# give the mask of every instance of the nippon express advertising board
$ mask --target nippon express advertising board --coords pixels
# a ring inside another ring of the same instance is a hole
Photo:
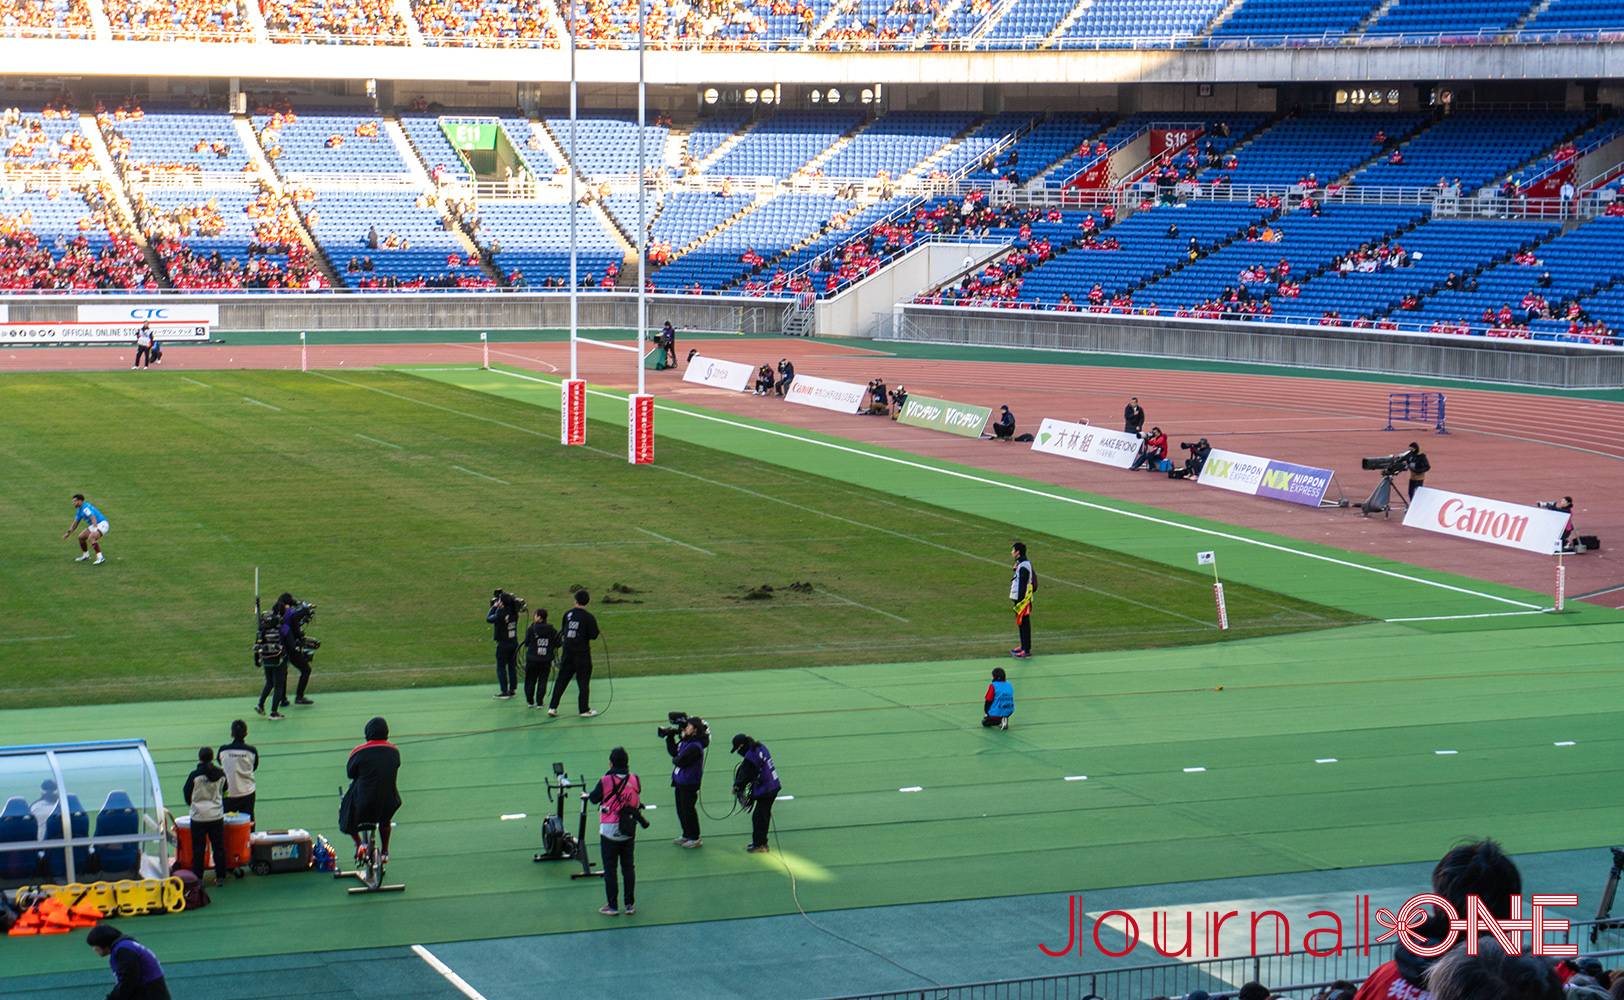
[[[1319,506],[1331,482],[1333,471],[1216,449],[1212,449],[1198,479],[1200,484],[1252,495],[1272,498],[1314,507]]]
[[[926,397],[910,395],[898,415],[897,423],[928,428],[969,437],[980,438],[991,414],[990,408],[957,403]]]

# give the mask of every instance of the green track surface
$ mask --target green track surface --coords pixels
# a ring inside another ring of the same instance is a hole
[[[782,863],[796,870],[801,904],[811,910],[999,896],[1427,860],[1458,837],[1493,833],[1517,853],[1604,845],[1617,836],[1616,809],[1605,796],[1586,806],[1572,790],[1610,787],[1621,747],[1615,719],[1624,706],[1619,625],[1444,636],[1380,623],[1332,632],[1177,650],[1038,657],[1016,673],[1017,711],[1009,732],[983,730],[978,715],[991,661],[888,664],[618,680],[605,717],[546,721],[479,688],[331,694],[279,726],[256,723],[263,825],[333,833],[344,758],[370,715],[386,715],[405,760],[391,877],[408,885],[406,893],[357,901],[322,874],[252,877],[219,890],[202,918],[143,918],[123,924],[171,961],[356,947],[358,907],[366,907],[368,946],[494,938],[602,927],[600,886],[570,882],[567,864],[531,864],[546,803],[539,781],[554,759],[595,780],[611,746],[625,745],[657,811],[640,847],[638,914],[621,924],[696,921],[794,911]],[[778,853],[747,856],[745,818],[705,820],[706,848],[676,851],[664,754],[652,728],[673,707],[707,713],[715,733],[703,806],[718,818],[727,811],[728,737],[737,730],[763,736],[773,749],[788,796],[775,811]],[[0,725],[13,743],[48,742],[70,734],[147,738],[172,799],[200,744],[217,744],[247,699],[0,712]],[[82,968],[84,946],[76,937],[18,942],[0,949],[0,976]]]

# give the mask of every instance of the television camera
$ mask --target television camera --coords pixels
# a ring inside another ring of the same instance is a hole
[[[657,737],[664,738],[681,735],[683,730],[690,721],[694,722],[702,737],[708,744],[709,732],[708,727],[702,718],[678,711],[668,712],[669,726],[657,727],[656,733]]]

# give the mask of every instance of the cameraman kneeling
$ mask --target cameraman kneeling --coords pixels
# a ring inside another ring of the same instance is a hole
[[[1194,478],[1199,476],[1211,452],[1211,446],[1204,437],[1194,443],[1186,442],[1181,442],[1180,447],[1190,452],[1189,456],[1184,462],[1184,468],[1176,470],[1169,470],[1168,474],[1169,478]]]
[[[682,834],[672,841],[675,845],[690,849],[701,847],[697,803],[703,772],[705,752],[709,739],[709,732],[703,720],[693,717],[683,717],[680,727],[660,729],[666,740],[666,748],[673,761],[672,784],[674,791],[675,807]]]

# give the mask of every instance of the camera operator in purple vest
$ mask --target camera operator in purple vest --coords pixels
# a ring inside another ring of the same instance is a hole
[[[672,782],[676,812],[682,833],[672,841],[676,845],[690,850],[701,846],[697,804],[703,773],[706,751],[710,738],[708,727],[701,718],[672,713],[673,726],[658,728],[657,733],[665,738],[667,750],[673,761]]]
[[[171,1000],[161,965],[155,955],[143,945],[110,925],[100,924],[88,931],[86,941],[99,956],[108,958],[116,979],[116,986],[107,996],[107,1000]]]
[[[745,734],[737,734],[732,741],[732,751],[743,758],[735,773],[733,789],[735,796],[740,796],[748,784],[750,789],[753,835],[747,852],[760,853],[769,851],[768,838],[772,806],[781,788],[780,782],[770,753],[765,745]]]

